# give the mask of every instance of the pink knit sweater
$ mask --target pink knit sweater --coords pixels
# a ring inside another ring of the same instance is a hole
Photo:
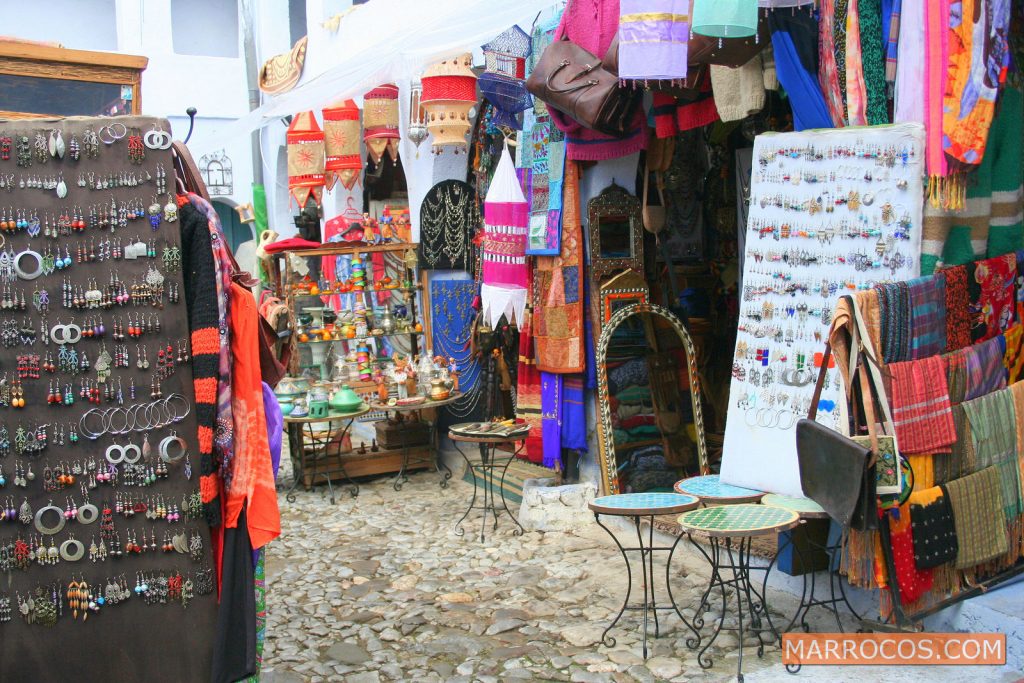
[[[616,34],[619,23],[619,0],[570,0],[555,35],[555,40],[565,37],[589,52],[599,57],[603,57]],[[553,121],[566,135],[566,149],[569,160],[596,161],[622,157],[646,148],[647,138],[647,126],[642,108],[638,107],[633,124],[633,133],[622,139],[611,137],[584,127],[571,118],[552,108],[548,109]]]

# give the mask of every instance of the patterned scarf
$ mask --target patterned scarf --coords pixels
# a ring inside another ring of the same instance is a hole
[[[1016,281],[1017,266],[1015,252],[998,257],[980,261],[967,265],[968,275],[968,285],[972,323],[972,339],[975,343],[997,336],[1007,329],[1015,322],[1016,312]]]
[[[881,0],[858,0],[858,9],[860,17],[860,43],[865,94],[865,120],[870,125],[880,125],[889,123],[887,91],[885,76],[885,50],[883,40]]]
[[[819,24],[819,61],[818,80],[835,127],[842,127],[845,123],[845,114],[843,96],[840,85],[834,26],[836,19],[836,0],[821,0]]]
[[[893,420],[901,452],[909,454],[916,453],[929,453],[946,450],[957,439],[946,378],[945,360],[940,356],[932,356],[917,361],[894,363],[886,366],[892,377],[891,392]]]
[[[1005,349],[1003,363],[1007,371],[1007,384],[1012,385],[1024,378],[1024,325],[1018,323],[1004,333]]]
[[[1002,486],[997,468],[991,467],[949,482],[946,487],[953,512],[958,542],[958,552],[955,566],[959,569],[967,569],[1006,554],[1009,548],[1005,518],[1003,513]]]
[[[1002,494],[1003,509],[1007,522],[1021,513],[1020,482],[1016,446],[1016,412],[1012,393],[1008,390],[1001,390],[964,403],[964,408],[971,425],[971,436],[977,468],[993,468],[998,471]]]
[[[899,48],[900,20],[902,0],[893,0],[892,10],[890,15],[886,45],[885,62],[885,80],[889,83],[894,83],[896,79]]]
[[[919,359],[940,354],[945,351],[946,339],[946,308],[945,277],[941,274],[917,278],[908,283],[911,311],[911,336],[910,343],[911,359]]]
[[[953,561],[956,557],[958,549],[956,530],[952,507],[944,486],[937,486],[911,495],[910,513],[913,536],[913,552],[916,566],[921,569],[933,568]]]
[[[845,53],[847,117],[848,124],[852,126],[862,126],[867,124],[866,108],[867,98],[866,84],[864,78],[861,33],[860,4],[871,0],[849,0],[846,21],[846,48]]]
[[[1005,354],[1005,338],[999,336],[959,351],[965,360],[966,374],[964,401],[970,401],[1006,387],[1007,374],[1003,361]]]
[[[898,514],[885,515],[890,526],[893,557],[896,576],[899,587],[900,601],[905,605],[912,603],[931,590],[933,583],[933,571],[929,569],[921,569],[915,563],[915,535],[912,529],[910,506],[905,504],[899,507]]]
[[[946,282],[946,348],[951,352],[968,346],[972,343],[971,338],[971,326],[969,308],[970,302],[968,284],[968,272],[966,266],[955,266],[944,271]]]
[[[531,428],[520,456],[534,463],[541,463],[543,459],[542,411],[541,374],[537,368],[534,355],[532,329],[532,311],[528,306],[524,321],[519,327],[519,359],[516,377],[516,416],[518,421],[526,423]]]

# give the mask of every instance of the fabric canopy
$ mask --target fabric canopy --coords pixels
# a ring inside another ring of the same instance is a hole
[[[398,83],[414,80],[430,64],[459,53],[471,52],[515,24],[530,26],[539,12],[555,8],[553,0],[518,0],[513,3],[496,3],[491,0],[436,0],[430,3],[412,3],[407,0],[375,0],[354,8],[342,18],[335,33],[321,26],[309,35],[305,68],[302,79],[295,88],[262,105],[226,128],[228,134],[241,135],[294,112],[320,108],[334,100],[358,97],[382,83]]]

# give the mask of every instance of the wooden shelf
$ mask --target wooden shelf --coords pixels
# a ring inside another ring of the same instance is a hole
[[[308,257],[339,255],[367,253],[383,253],[405,251],[418,248],[418,243],[395,243],[376,245],[371,245],[363,243],[340,243],[336,246],[322,247],[310,249],[286,250],[277,253],[281,255],[292,255],[303,258]]]

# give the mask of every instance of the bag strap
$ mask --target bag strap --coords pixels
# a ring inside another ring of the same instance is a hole
[[[807,415],[807,419],[815,421],[819,403],[823,389],[824,381],[832,353],[831,342],[826,342],[825,350],[822,357],[822,362],[811,400],[811,404]]]
[[[186,145],[180,141],[173,141],[172,146],[174,164],[177,178],[181,180],[185,190],[197,194],[207,201],[211,201],[207,188],[191,154]]]

